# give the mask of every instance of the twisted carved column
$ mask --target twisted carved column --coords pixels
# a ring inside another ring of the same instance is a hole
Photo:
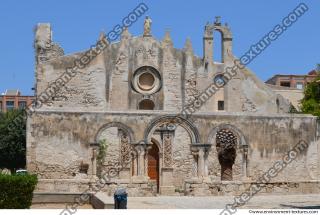
[[[127,135],[126,134],[122,132],[120,138],[120,160],[122,168],[128,167],[131,161],[130,152],[131,154],[131,147],[129,143],[129,139]]]
[[[163,159],[164,167],[167,168],[172,168],[173,163],[172,152],[172,144],[173,134],[171,133],[165,133],[163,137]]]

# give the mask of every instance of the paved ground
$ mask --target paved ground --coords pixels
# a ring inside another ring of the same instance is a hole
[[[172,197],[160,196],[158,197],[129,197],[128,202],[128,208],[131,209],[193,209],[211,209],[224,208],[227,203],[233,203],[233,198],[224,196],[212,197],[189,197],[185,196],[177,197]],[[240,208],[266,208],[270,209],[279,208],[302,208],[306,209],[311,208],[315,208],[320,209],[320,194],[312,194],[308,195],[272,195],[256,196],[251,199],[248,203]]]
[[[31,209],[64,209],[66,208],[66,204],[58,203],[34,203],[36,204],[32,204]],[[79,206],[78,210],[79,209],[92,209],[92,206],[89,204],[84,204],[86,205]]]
[[[191,197],[185,196],[177,197],[161,196],[156,197],[128,197],[128,209],[223,209],[227,203],[233,203],[233,197],[222,196],[204,197]],[[283,208],[287,209],[291,208],[312,209],[320,209],[320,194],[311,194],[309,195],[270,195],[256,196],[251,199],[247,204],[241,207],[243,209],[247,208],[262,209],[260,208],[268,209]],[[31,208],[34,209],[54,209],[65,208],[65,204],[33,204]],[[83,205],[80,209],[89,209],[93,207],[90,205]],[[112,202],[112,197],[107,197],[110,198]]]

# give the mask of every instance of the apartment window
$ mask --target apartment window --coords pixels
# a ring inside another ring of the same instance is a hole
[[[299,89],[303,89],[303,83],[299,82],[296,84],[296,88]]]
[[[27,104],[26,101],[19,101],[18,103],[19,109],[25,109]]]
[[[7,101],[6,104],[6,109],[9,110],[15,109],[14,108],[14,101]]]
[[[286,87],[290,87],[290,82],[280,82],[280,86]]]
[[[218,101],[218,110],[224,110],[224,101]]]

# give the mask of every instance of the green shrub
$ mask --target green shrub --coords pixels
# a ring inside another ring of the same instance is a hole
[[[302,106],[301,109],[303,113],[312,114],[319,117],[320,119],[320,72],[317,73],[317,78],[313,81],[308,84],[305,88],[304,93],[304,97],[301,101]]]
[[[32,203],[33,193],[38,180],[36,175],[6,175],[0,174],[0,209],[21,209],[30,208]]]

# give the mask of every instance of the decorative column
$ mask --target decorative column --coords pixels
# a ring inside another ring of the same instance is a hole
[[[198,179],[202,179],[208,177],[207,161],[208,155],[209,152],[211,148],[211,144],[193,144],[192,146],[191,144],[191,149],[192,153],[195,157],[197,162],[197,168],[198,172],[197,173]]]
[[[138,175],[140,176],[144,176],[144,157],[145,153],[144,149],[142,145],[139,145],[138,156]]]
[[[139,155],[139,176],[145,176],[144,171],[145,173],[145,157],[144,159],[145,155],[145,151],[144,148],[141,148]]]
[[[163,158],[164,165],[162,165],[166,168],[172,168],[173,161],[172,154],[172,144],[173,134],[171,133],[167,133],[163,135],[163,153],[164,159]]]
[[[97,163],[96,159],[97,155],[97,151],[96,149],[92,149],[92,176],[96,176],[97,170]]]
[[[242,147],[243,153],[243,173],[242,171],[243,178],[244,180],[248,179],[248,145],[244,145],[242,146],[243,148]]]
[[[147,179],[146,174],[146,166],[147,164],[145,158],[147,145],[143,142],[139,142],[141,143],[136,144],[135,149],[137,153],[137,178],[142,180],[146,180]]]
[[[131,158],[130,154],[131,150],[131,147],[129,143],[129,139],[126,133],[121,131],[120,134],[120,156],[121,170],[119,174],[120,179],[129,179],[131,174],[130,173],[130,166]]]
[[[211,148],[209,147],[210,148],[206,148],[204,151],[204,175],[207,179],[209,174],[208,165],[208,160],[209,152]]]
[[[204,176],[204,171],[205,173],[204,169],[205,167],[204,164],[205,166],[204,157],[204,149],[202,146],[200,149],[199,147],[198,156],[198,177],[200,178]]]
[[[98,153],[99,143],[95,143],[97,142],[93,143],[90,143],[90,146],[92,150],[92,155],[91,159],[92,165],[91,177],[91,181],[94,181],[97,177],[97,155]]]
[[[148,172],[148,151],[152,148],[152,144],[147,144],[145,150],[145,166],[144,164],[145,168],[144,170],[145,172],[145,176],[148,180],[149,179]]]
[[[165,129],[161,135],[162,139],[162,155],[163,157],[162,162],[163,160],[161,171],[160,193],[166,195],[172,195],[175,193],[175,189],[173,185],[174,180],[173,173],[173,153],[172,146],[174,134],[174,128],[173,130],[169,130]]]
[[[136,177],[138,172],[137,169],[138,168],[137,161],[138,163],[137,159],[138,155],[136,151],[134,149],[132,152],[131,160],[132,158],[132,163],[131,168],[132,176],[135,177]]]

